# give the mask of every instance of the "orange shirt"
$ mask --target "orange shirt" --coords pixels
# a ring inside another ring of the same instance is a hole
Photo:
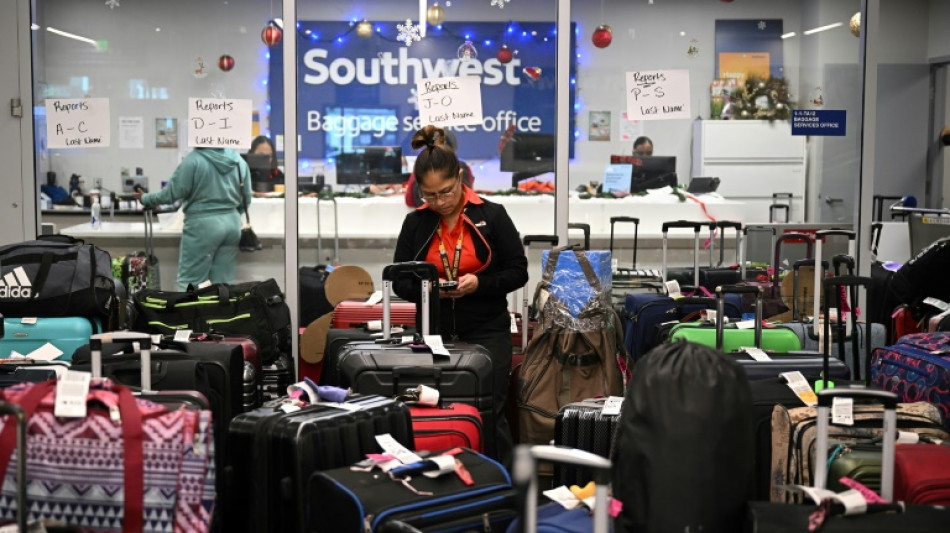
[[[467,203],[479,204],[484,203],[474,191],[467,186],[463,186],[465,194],[463,212],[459,214],[459,220],[450,232],[445,221],[440,221],[439,227],[430,244],[425,260],[437,266],[440,279],[448,279],[440,253],[440,243],[444,242],[444,247],[447,255],[446,260],[450,269],[454,266],[456,247],[461,232],[462,238],[462,248],[457,275],[451,279],[457,281],[460,276],[476,272],[485,266],[478,258],[475,252],[472,229],[463,219],[464,207]],[[426,204],[419,209],[428,208]]]

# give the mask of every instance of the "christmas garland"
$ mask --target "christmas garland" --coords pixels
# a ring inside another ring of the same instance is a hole
[[[754,76],[750,76],[745,80],[745,85],[736,89],[733,93],[725,113],[732,119],[741,120],[789,120],[794,103],[791,98],[788,88],[788,82],[783,78],[770,77],[764,80]]]

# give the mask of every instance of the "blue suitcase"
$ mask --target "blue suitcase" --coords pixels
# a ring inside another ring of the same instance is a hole
[[[3,335],[0,339],[0,359],[10,359],[16,357],[14,353],[27,357],[35,350],[49,343],[63,353],[55,358],[55,360],[70,362],[76,349],[88,343],[91,335],[103,332],[101,323],[97,318],[89,319],[81,317],[45,317],[41,318],[3,318]]]
[[[647,353],[658,341],[657,336],[658,326],[666,322],[681,320],[692,313],[706,309],[715,309],[715,300],[710,298],[683,297],[675,300],[669,296],[657,294],[630,294],[625,299],[625,312],[622,318],[624,329],[624,345],[634,362]],[[729,294],[726,300],[726,315],[731,319],[739,319],[741,315],[741,297],[737,294]]]

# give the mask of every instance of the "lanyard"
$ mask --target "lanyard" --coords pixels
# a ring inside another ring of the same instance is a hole
[[[464,226],[459,228],[459,234],[456,245],[452,268],[450,269],[447,257],[447,252],[444,246],[445,239],[441,232],[439,234],[439,251],[447,281],[455,281],[458,273],[463,242],[464,230]],[[464,224],[460,218],[457,224]]]

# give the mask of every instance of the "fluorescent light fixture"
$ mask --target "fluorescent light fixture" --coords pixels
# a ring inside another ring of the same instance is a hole
[[[48,27],[45,29],[49,32],[65,37],[90,44],[98,48],[98,44],[95,40],[61,30],[52,27]]]
[[[805,35],[812,35],[812,34],[832,29],[843,26],[843,22],[837,22],[835,23],[807,30],[802,33]]]
[[[793,37],[797,35],[796,32],[789,32],[781,35],[781,39],[785,39]]]

